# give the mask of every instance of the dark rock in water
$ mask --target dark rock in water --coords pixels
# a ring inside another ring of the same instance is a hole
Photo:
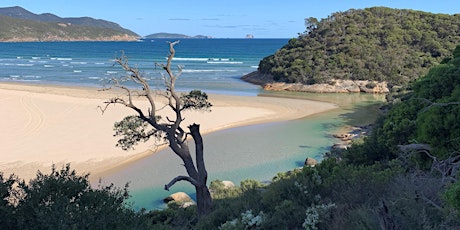
[[[317,163],[317,161],[313,158],[307,157],[304,164],[306,166],[315,166]]]
[[[178,192],[173,194],[163,199],[163,202],[167,203],[174,202],[178,204],[181,208],[185,208],[195,204],[195,203],[186,193],[182,192]]]

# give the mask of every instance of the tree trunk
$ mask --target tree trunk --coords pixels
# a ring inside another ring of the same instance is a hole
[[[206,185],[199,187],[195,186],[196,192],[196,198],[198,213],[198,218],[200,218],[207,215],[208,214],[212,211],[212,200],[211,195]]]
[[[198,174],[198,178],[195,179],[199,182],[195,186],[196,190],[196,194],[198,213],[199,218],[206,215],[211,212],[212,208],[212,199],[209,191],[207,185],[207,172],[205,167],[204,158],[204,147],[202,137],[200,133],[199,126],[198,124],[193,124],[188,127],[195,144],[196,150],[196,163]]]

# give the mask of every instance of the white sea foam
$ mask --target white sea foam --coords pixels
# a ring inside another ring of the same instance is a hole
[[[207,61],[208,64],[243,64],[243,62],[235,61]]]
[[[28,64],[19,63],[15,65],[19,66],[34,66],[34,64],[29,64]]]
[[[36,60],[40,59],[40,57],[32,57],[32,59]]]
[[[79,64],[84,65],[88,63],[86,62],[71,62],[71,64]]]
[[[28,75],[24,76],[24,78],[31,79],[37,79],[41,78],[41,76],[31,75]]]
[[[56,58],[56,60],[63,61],[70,61],[74,59],[70,58]]]
[[[81,70],[73,70],[74,73],[81,73],[83,71]]]
[[[53,68],[55,66],[53,65],[44,65],[45,68]]]
[[[201,70],[193,69],[184,69],[183,72],[186,73],[191,73],[208,72],[237,72],[237,70],[231,70],[215,69],[205,69]]]
[[[174,57],[173,60],[184,61],[207,61],[211,59],[209,58],[184,58]],[[166,58],[167,60],[167,57]]]

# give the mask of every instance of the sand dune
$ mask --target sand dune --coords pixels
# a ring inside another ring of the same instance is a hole
[[[136,146],[136,150],[124,151],[115,147],[116,139],[113,135],[113,123],[120,120],[125,116],[134,113],[130,110],[121,106],[111,106],[103,115],[97,106],[103,105],[103,101],[118,92],[102,92],[95,88],[63,87],[39,85],[29,85],[0,83],[0,126],[2,130],[0,134],[0,171],[7,175],[13,173],[26,180],[34,176],[38,169],[46,173],[50,171],[51,164],[55,164],[59,167],[66,163],[70,163],[78,172],[99,173],[129,161],[137,160],[148,154],[152,154],[157,149],[155,145],[149,142]],[[231,127],[299,118],[332,109],[337,106],[328,103],[293,99],[266,97],[251,97],[220,95],[210,95],[210,100],[214,105],[211,112],[186,112],[184,126],[193,122],[201,124],[202,133],[207,133]],[[140,106],[145,102],[139,101]]]

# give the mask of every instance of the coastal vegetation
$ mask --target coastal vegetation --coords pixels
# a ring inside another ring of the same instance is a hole
[[[119,147],[130,148],[138,142],[154,138],[165,140],[183,161],[189,176],[175,177],[166,188],[181,180],[191,182],[197,190],[197,205],[185,207],[179,202],[170,202],[165,210],[134,211],[126,199],[129,197],[128,188],[118,189],[111,186],[92,189],[88,182],[88,175],[78,176],[68,165],[59,170],[54,167],[49,175],[38,172],[36,178],[26,183],[13,175],[6,177],[0,174],[0,225],[6,229],[236,229],[456,229],[460,224],[460,119],[460,40],[447,34],[443,41],[434,39],[441,34],[442,23],[435,28],[412,21],[416,28],[426,28],[421,35],[408,38],[425,51],[403,50],[405,36],[395,38],[400,47],[396,51],[389,48],[395,45],[391,36],[380,35],[378,44],[386,44],[384,48],[369,47],[372,36],[365,43],[356,38],[356,47],[347,46],[340,52],[324,49],[321,54],[329,57],[331,62],[353,50],[357,52],[356,60],[344,56],[344,63],[320,65],[313,72],[318,74],[297,79],[292,67],[293,63],[303,63],[300,59],[286,59],[287,66],[279,67],[292,71],[278,75],[274,72],[266,72],[282,80],[306,83],[321,82],[331,76],[358,79],[364,76],[406,86],[387,95],[388,102],[382,109],[383,113],[376,121],[369,136],[354,140],[349,148],[325,153],[323,161],[313,167],[307,165],[287,172],[279,172],[268,184],[248,178],[235,187],[216,179],[206,186],[207,174],[204,165],[201,135],[197,124],[189,125],[189,133],[180,127],[183,120],[181,112],[190,109],[208,109],[211,105],[207,100],[207,95],[198,90],[179,96],[174,87],[178,74],[173,73],[170,64],[175,52],[174,43],[170,43],[170,54],[166,65],[159,65],[165,72],[166,91],[160,94],[166,98],[166,108],[172,109],[174,117],[160,117],[150,89],[138,70],[129,66],[127,58],[123,56],[115,60],[129,75],[122,79],[113,79],[111,86],[126,91],[126,98],[116,97],[106,101],[107,106],[118,103],[134,110],[137,115],[127,117],[115,125],[116,136],[120,136]],[[316,36],[325,49],[328,39],[345,39],[335,34],[320,38],[321,32],[335,31],[326,26],[337,20],[358,17],[380,21],[382,26],[368,30],[384,31],[385,20],[392,20],[395,29],[399,26],[394,14],[404,18],[409,14],[420,20],[432,19],[429,24],[436,24],[438,17],[455,21],[458,16],[436,15],[407,10],[395,10],[380,7],[361,10],[351,10],[321,21],[311,18],[307,19],[307,32],[270,57],[263,60],[260,68],[277,69],[270,61],[282,63],[290,54],[286,47],[298,47],[298,53],[313,55],[317,53],[300,51],[306,46],[296,46],[296,42],[312,42],[312,47],[320,46],[307,37]],[[350,24],[340,28],[358,33],[369,26],[366,21],[355,21],[354,27]],[[151,107],[147,111],[137,107],[131,99],[135,96],[145,97]],[[194,164],[185,140],[190,134],[197,150]],[[433,46],[427,46],[425,34],[431,28],[438,34],[432,38]],[[123,86],[127,79],[141,85],[137,90]],[[307,61],[329,60],[320,55]],[[375,14],[388,16],[375,19]],[[349,72],[337,72],[342,68]],[[367,53],[358,53],[368,48]],[[299,68],[297,74],[305,70]]]
[[[291,83],[313,84],[320,83],[333,83],[332,79],[385,81],[393,85],[403,85],[427,73],[430,68],[440,63],[460,41],[460,15],[436,14],[412,10],[394,9],[383,7],[373,7],[359,10],[351,9],[344,12],[337,12],[324,19],[309,18],[305,20],[306,31],[297,38],[292,39],[274,54],[264,58],[259,65],[259,74],[271,76],[269,80]]]
[[[170,202],[167,209],[135,212],[126,205],[127,190],[110,187],[93,189],[88,186],[86,176],[77,176],[68,166],[59,171],[54,169],[49,176],[41,173],[27,185],[14,176],[7,178],[1,177],[0,190],[1,194],[0,219],[3,227],[12,229],[22,225],[26,229],[37,226],[53,228],[89,228],[96,227],[122,229],[456,229],[460,224],[460,184],[459,180],[460,156],[459,118],[460,110],[460,45],[453,53],[406,89],[397,94],[388,97],[387,112],[378,119],[370,135],[355,141],[349,149],[326,154],[325,159],[314,167],[306,166],[276,175],[269,184],[250,179],[242,181],[239,186],[229,186],[221,181],[212,181],[209,188],[213,198],[213,209],[207,216],[197,219],[197,206],[181,207],[180,203]]]
[[[125,41],[136,40],[139,36],[133,32],[122,27],[115,23],[103,20],[86,17],[78,18],[63,18],[50,14],[34,14],[20,7],[8,7],[6,8],[0,8],[0,41],[9,41],[13,42],[30,41],[96,41],[119,40]]]

